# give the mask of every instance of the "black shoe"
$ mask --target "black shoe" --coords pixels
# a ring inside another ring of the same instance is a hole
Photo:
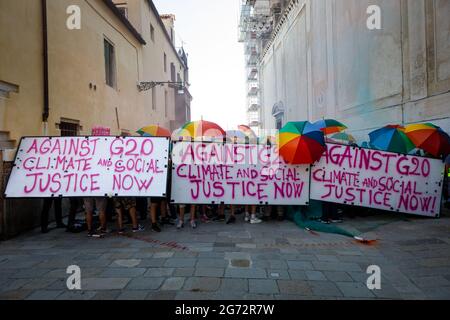
[[[262,219],[261,220],[265,221],[269,221],[270,220],[270,216],[264,216],[260,218]]]
[[[218,221],[220,222],[225,221],[225,216],[221,215],[219,215],[215,217],[214,216],[213,221]]]
[[[56,227],[58,229],[67,228],[67,224],[66,226],[65,224],[61,222],[62,223],[58,223]]]
[[[155,223],[153,223],[151,227],[153,231],[157,232],[161,232],[161,230],[159,226]]]
[[[101,238],[104,237],[100,234],[96,233],[97,232],[90,230],[92,231],[88,231],[88,237],[95,238]]]
[[[172,221],[171,220],[169,217],[164,217],[166,218],[161,219],[161,224],[164,225],[174,225],[174,222]]]
[[[235,216],[230,216],[227,222],[225,223],[228,224],[235,223],[236,219]]]
[[[45,234],[49,232],[49,229],[47,228],[41,228],[41,233]]]
[[[284,221],[284,216],[278,216],[277,219],[279,221]]]

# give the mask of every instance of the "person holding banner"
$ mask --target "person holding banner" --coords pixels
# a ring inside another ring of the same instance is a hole
[[[185,214],[186,206],[185,204],[180,204],[179,207],[179,216],[177,224],[177,226],[176,226],[178,230],[184,227],[184,223],[185,217],[184,219]],[[196,217],[196,206],[195,204],[191,204],[190,207],[190,224],[193,229],[195,229],[197,228]]]
[[[128,211],[132,221],[132,232],[134,233],[146,230],[145,228],[138,223],[136,206],[137,208],[136,199],[134,198],[114,198],[114,204],[117,214],[118,233],[122,235],[125,231],[123,224],[123,215],[125,210]]]
[[[56,197],[58,198],[45,198],[43,208],[41,214],[41,232],[44,233],[48,233],[49,231],[48,226],[49,214],[52,204],[54,204],[55,219],[57,224],[57,228],[66,228],[66,225],[63,223],[62,218],[62,198]]]
[[[86,215],[86,220],[88,232],[88,237],[101,237],[107,233],[106,210],[107,202],[107,198],[84,198],[84,204]],[[100,228],[98,230],[101,234],[97,234],[93,229],[93,219],[94,207],[99,211]]]
[[[161,211],[161,218],[164,219],[167,217],[167,203],[164,198],[158,198],[154,197],[149,199],[150,206],[149,207],[151,226],[152,230],[157,232],[161,232],[161,230],[157,223],[157,215],[158,207],[160,207]]]
[[[245,206],[245,216],[244,221],[253,224],[257,224],[262,222],[263,221],[256,216],[257,206],[255,205],[250,205],[252,206]],[[249,207],[250,207],[251,213],[249,213]]]

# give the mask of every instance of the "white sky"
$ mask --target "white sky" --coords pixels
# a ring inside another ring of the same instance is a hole
[[[244,60],[243,45],[237,41],[238,37],[238,26],[239,0],[153,0],[160,14],[176,14],[175,29],[177,40],[177,46],[181,46],[183,40],[184,47],[189,56],[190,80],[191,85],[190,89],[193,99],[191,106],[192,112],[192,120],[199,120],[203,116],[204,120],[216,122],[225,129],[236,129],[237,125],[246,123],[245,109],[246,101],[245,64]]]

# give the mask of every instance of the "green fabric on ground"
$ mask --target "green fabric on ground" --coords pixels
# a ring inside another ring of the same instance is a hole
[[[288,211],[288,218],[293,221],[301,228],[321,232],[338,234],[354,238],[357,235],[342,228],[336,226],[332,224],[324,224],[313,219],[320,219],[322,215],[322,202],[318,201],[311,200],[308,206],[303,207],[297,206],[289,206]]]

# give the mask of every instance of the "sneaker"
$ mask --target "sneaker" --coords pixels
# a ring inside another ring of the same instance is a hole
[[[155,223],[153,223],[151,227],[153,231],[157,232],[161,232],[161,230],[159,226]]]
[[[253,224],[257,224],[262,222],[262,220],[256,217],[252,217],[250,220],[250,223]]]
[[[173,221],[170,221],[172,220],[168,217],[163,218],[161,220],[161,224],[164,225],[174,225]]]
[[[245,213],[245,216],[244,221],[246,222],[250,222],[250,215],[247,213]]]
[[[325,224],[330,224],[330,221],[329,220],[319,219],[319,222]]]
[[[230,216],[226,223],[227,224],[235,223],[236,219],[235,216]]]
[[[107,229],[100,227],[97,229],[97,233],[98,232],[102,235],[103,235],[107,234],[111,232],[111,230],[110,230],[106,228]]]
[[[145,229],[142,225],[138,225],[137,227],[132,229],[133,234],[134,233],[144,231]]]
[[[102,236],[102,235],[97,233],[94,231],[88,231],[88,237],[95,238],[101,238]]]
[[[330,222],[333,223],[343,223],[343,220],[341,219],[331,219]]]
[[[180,229],[184,227],[184,222],[183,221],[179,219],[177,223],[177,229]]]
[[[118,235],[122,235],[125,234],[125,228],[121,228],[123,229],[118,229],[117,231]]]
[[[284,216],[281,215],[277,217],[277,220],[280,221],[284,221]]]
[[[193,229],[196,229],[197,228],[197,224],[195,220],[191,220],[190,224]]]

